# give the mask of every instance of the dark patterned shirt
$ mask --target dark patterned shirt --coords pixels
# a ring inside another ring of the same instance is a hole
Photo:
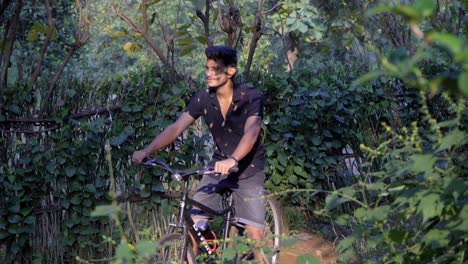
[[[202,90],[195,95],[191,100],[186,110],[186,112],[196,119],[202,116],[212,135],[215,145],[213,160],[217,161],[225,159],[231,155],[237,147],[244,133],[245,124],[247,119],[252,116],[259,116],[263,118],[263,109],[264,99],[263,95],[259,90],[242,85],[235,85],[232,102],[227,112],[225,121],[222,115],[220,106],[214,89],[208,88]],[[261,141],[260,134],[252,149],[238,164],[239,171],[232,176],[242,178],[250,177],[263,170],[265,162],[265,149]]]

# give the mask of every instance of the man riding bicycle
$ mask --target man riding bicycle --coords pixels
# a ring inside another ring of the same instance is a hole
[[[264,98],[260,90],[235,83],[233,79],[237,72],[237,57],[236,50],[225,46],[210,46],[205,49],[206,60],[205,73],[208,87],[198,92],[190,101],[186,109],[174,123],[170,125],[158,135],[146,148],[134,152],[132,158],[133,162],[139,164],[146,157],[170,144],[198,118],[202,116],[212,135],[215,145],[213,159],[215,171],[221,173],[221,176],[204,176],[193,199],[213,208],[217,207],[220,196],[217,192],[217,186],[226,186],[231,189],[234,200],[236,215],[240,223],[244,224],[248,237],[260,243],[263,238],[265,215],[265,205],[263,200],[265,175],[264,171],[265,157],[265,149],[261,141],[260,131],[262,123]],[[193,216],[195,221],[206,218],[202,212]],[[258,263],[264,263],[255,249],[255,257]],[[234,173],[228,173],[234,167],[239,169]]]

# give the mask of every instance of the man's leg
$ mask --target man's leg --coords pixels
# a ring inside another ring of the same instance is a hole
[[[263,196],[265,192],[264,187],[265,174],[261,172],[247,179],[242,179],[238,181],[238,187],[233,189],[234,202],[235,206],[235,212],[237,220],[244,225],[247,233],[247,237],[257,242],[253,250],[255,257],[257,263],[265,263],[262,255],[259,251],[258,248],[263,246],[265,222],[265,201]]]
[[[223,181],[226,177],[214,176],[204,176],[198,186],[197,191],[192,198],[194,200],[206,206],[215,210],[218,208],[219,202],[221,198],[219,192],[225,188]],[[195,225],[201,220],[208,222],[211,216],[204,213],[194,206],[191,210],[191,215]],[[198,237],[193,237],[190,232],[190,238],[192,242],[193,251],[196,257],[197,256],[198,250]]]
[[[263,255],[259,252],[258,248],[263,246],[264,230],[258,227],[247,225],[245,226],[247,233],[247,237],[256,241],[256,244],[253,250],[254,255],[257,263],[261,264],[265,263],[263,257]]]

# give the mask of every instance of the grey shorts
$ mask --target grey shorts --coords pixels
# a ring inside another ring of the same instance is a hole
[[[264,171],[248,178],[239,180],[226,177],[216,176],[204,176],[199,185],[197,191],[193,197],[193,199],[215,210],[219,208],[221,200],[220,192],[227,188],[231,190],[233,195],[236,219],[240,224],[254,226],[263,229],[265,228],[265,201],[263,197],[265,191],[264,187],[265,175]],[[191,216],[195,219],[200,218],[206,218],[207,216],[202,213],[196,213]]]

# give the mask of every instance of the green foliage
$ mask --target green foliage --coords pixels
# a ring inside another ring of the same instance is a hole
[[[386,139],[371,148],[362,143],[361,148],[365,153],[366,161],[361,168],[361,180],[349,187],[341,188],[327,198],[327,209],[342,215],[336,218],[336,222],[341,225],[349,225],[353,230],[352,234],[340,242],[338,247],[343,262],[358,254],[361,262],[372,263],[390,262],[395,263],[463,263],[466,259],[466,251],[468,228],[464,219],[466,212],[466,200],[468,196],[466,176],[467,146],[468,142],[466,122],[468,117],[464,97],[466,87],[457,79],[463,79],[467,68],[467,59],[462,38],[446,33],[431,32],[424,37],[427,44],[423,44],[413,56],[392,61],[385,57],[381,59],[384,70],[364,76],[357,83],[383,75],[397,77],[406,84],[418,88],[421,105],[419,119],[414,119],[412,123],[397,130],[385,123]],[[456,70],[455,75],[432,76],[438,72],[431,72],[426,76],[421,68],[431,61],[438,44],[449,50],[450,67]],[[345,213],[338,206],[348,201],[336,199],[347,194],[361,201],[353,212]],[[407,16],[412,11],[420,13],[410,23],[414,23],[421,18],[427,16],[426,11],[430,8],[415,9],[405,6]],[[424,4],[426,1],[419,1],[415,5]],[[399,14],[398,10],[386,9],[390,10]]]
[[[39,132],[36,137],[25,140],[20,139],[9,143],[11,147],[7,150],[8,162],[0,164],[0,191],[3,197],[8,197],[0,208],[0,240],[2,244],[9,245],[8,250],[14,255],[34,249],[29,238],[33,233],[39,221],[45,221],[44,215],[36,209],[42,210],[43,204],[52,203],[59,208],[52,211],[64,210],[63,223],[57,223],[54,235],[61,239],[66,259],[76,256],[86,259],[85,251],[93,257],[106,256],[106,251],[100,241],[102,236],[109,236],[109,219],[105,218],[90,218],[93,210],[96,206],[109,203],[112,198],[108,195],[110,170],[105,160],[105,140],[109,140],[111,146],[114,150],[112,160],[115,165],[115,177],[125,197],[137,194],[148,197],[152,192],[161,189],[161,175],[157,172],[149,173],[141,178],[134,178],[134,174],[140,172],[127,161],[134,149],[147,144],[153,136],[175,118],[185,107],[188,90],[182,82],[168,90],[160,77],[138,75],[128,76],[132,83],[125,79],[113,86],[106,83],[94,90],[87,90],[74,87],[78,92],[71,97],[69,107],[73,107],[74,101],[84,97],[110,98],[114,91],[120,90],[119,98],[126,98],[119,112],[110,111],[87,118],[74,119],[66,114],[70,110],[62,109],[64,118],[57,117],[55,123],[61,128],[45,138]],[[174,146],[181,146],[178,150],[178,163],[193,164],[196,154],[200,163],[204,161],[205,155],[202,147],[204,140],[195,136],[190,140],[180,139]],[[8,97],[5,109],[13,109],[24,105],[24,101],[29,99],[27,90]],[[115,220],[119,212],[113,207],[102,207],[93,214],[101,215],[112,213]],[[10,119],[18,114],[13,111],[7,111],[5,116]],[[143,211],[151,208],[151,202],[142,205]],[[50,260],[53,256],[43,252],[45,261]],[[196,129],[187,133],[197,134]],[[170,149],[164,155],[172,155]],[[166,121],[158,123],[159,117]],[[121,241],[116,236],[112,240]],[[113,235],[121,233],[114,230]],[[153,99],[148,103],[147,98]]]
[[[444,4],[435,6],[433,1],[420,0],[409,6],[399,4],[371,10],[364,18],[365,7],[361,1],[282,1],[278,7],[271,1],[266,6],[264,34],[258,45],[253,69],[259,70],[252,80],[267,96],[263,135],[267,151],[268,188],[277,193],[285,193],[282,201],[295,209],[319,213],[322,207],[340,213],[333,221],[353,228],[354,233],[340,243],[344,259],[351,255],[354,247],[371,261],[410,262],[419,258],[435,262],[462,258],[466,241],[466,166],[466,111],[457,99],[467,97],[467,53],[461,1],[437,1]],[[66,261],[109,257],[117,249],[119,258],[135,259],[138,254],[147,259],[160,226],[148,231],[149,214],[154,203],[166,216],[172,207],[155,196],[130,209],[109,204],[113,198],[109,193],[111,168],[115,170],[115,182],[123,198],[133,195],[147,198],[167,185],[159,179],[165,175],[158,171],[144,171],[131,165],[129,155],[136,149],[144,146],[185,108],[186,100],[194,91],[180,76],[191,76],[195,80],[203,80],[203,48],[208,42],[193,7],[203,10],[205,1],[151,1],[148,14],[155,18],[156,11],[166,15],[161,27],[155,19],[150,26],[156,42],[166,48],[166,39],[160,35],[168,31],[175,36],[175,62],[182,67],[178,76],[167,74],[156,66],[158,61],[145,41],[122,21],[114,18],[107,1],[93,5],[91,37],[87,45],[74,55],[55,91],[46,122],[9,122],[34,116],[54,74],[73,41],[77,17],[70,1],[54,1],[53,8],[57,26],[36,86],[25,84],[39,56],[44,35],[48,30],[44,3],[40,1],[23,1],[22,18],[8,75],[9,85],[3,89],[4,101],[0,117],[2,150],[0,172],[0,244],[10,256],[50,263],[57,247]],[[203,163],[207,158],[205,146],[210,140],[202,124],[198,124],[160,155],[183,166]],[[244,18],[239,50],[241,65],[245,62],[256,1],[246,1],[239,10]],[[300,42],[300,55],[292,73],[284,73],[285,36],[290,33]],[[47,236],[45,228],[36,228],[49,219],[64,220],[56,225],[48,225],[56,232],[50,241],[58,238],[60,244],[47,244],[46,252],[34,245],[30,237]],[[212,40],[218,44],[226,42],[217,25],[220,9],[214,8],[210,22]],[[109,110],[81,118],[74,113],[107,106]],[[128,12],[130,19],[142,21],[138,0]],[[348,155],[352,155],[361,175],[356,175],[346,164]],[[104,147],[107,139],[112,149],[112,167],[107,164]],[[113,220],[120,219],[127,236],[110,223],[109,214]],[[177,16],[176,10],[181,3],[188,16]],[[2,22],[9,21],[14,8],[10,5]],[[124,43],[132,43],[128,55],[123,51]],[[136,222],[136,230],[128,227],[131,221]],[[373,72],[355,80],[371,68]],[[135,236],[142,236],[141,243],[136,242]],[[2,23],[1,34],[8,28]],[[384,120],[388,128],[379,125]],[[311,261],[307,255],[302,260]]]
[[[268,163],[267,172],[270,176],[267,186],[274,191],[297,189],[308,189],[329,190],[334,188],[330,181],[336,186],[342,186],[346,178],[341,177],[344,173],[343,149],[354,149],[355,153],[359,152],[358,144],[364,140],[374,142],[367,135],[372,133],[366,125],[384,118],[392,118],[385,110],[391,102],[385,101],[386,87],[358,86],[350,85],[357,71],[358,64],[354,71],[347,72],[344,68],[350,68],[343,64],[333,61],[322,65],[309,61],[307,69],[296,69],[294,75],[263,76],[258,85],[265,91],[267,98],[264,138],[267,149],[267,159]],[[294,205],[305,205],[316,199],[309,193],[295,193],[290,196]],[[272,111],[271,109],[282,109],[279,111]]]
[[[373,149],[362,146],[368,153],[368,166],[362,167],[366,172],[362,180],[353,186],[353,197],[360,197],[366,204],[355,209],[353,213],[341,216],[337,222],[345,225],[349,224],[353,226],[354,233],[341,242],[339,248],[344,259],[351,257],[357,247],[363,260],[367,259],[369,263],[377,263],[383,259],[391,262],[414,263],[426,263],[432,261],[446,263],[460,261],[464,258],[466,248],[468,227],[463,219],[466,209],[466,197],[468,197],[465,166],[467,158],[466,148],[468,136],[461,120],[466,120],[466,109],[460,100],[456,107],[457,119],[444,122],[434,122],[431,116],[426,115],[420,126],[415,122],[411,129],[403,129],[403,134],[397,133],[387,126],[389,132],[387,141]],[[348,188],[341,188],[337,193],[343,194]],[[375,164],[381,164],[377,170],[371,168]],[[328,196],[326,200],[331,200],[333,196]],[[327,208],[332,210],[337,206]],[[358,244],[362,243],[361,249]]]

